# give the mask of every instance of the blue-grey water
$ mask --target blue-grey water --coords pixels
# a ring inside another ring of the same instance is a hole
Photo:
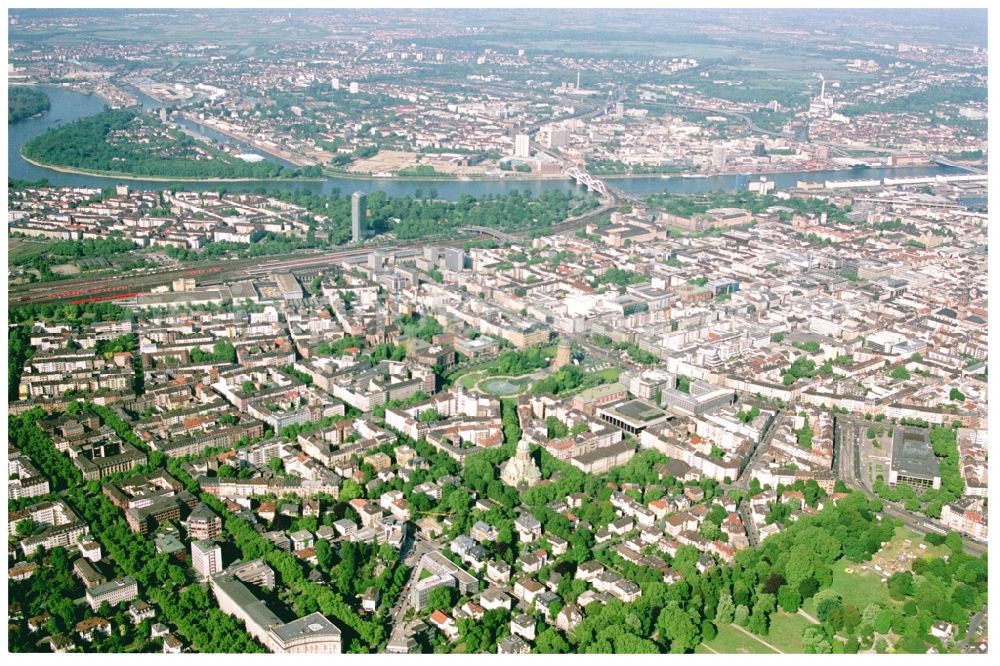
[[[137,188],[158,189],[216,190],[222,187],[231,191],[265,189],[304,189],[322,193],[362,191],[383,191],[392,196],[411,196],[419,189],[426,194],[433,188],[439,198],[457,199],[464,194],[475,196],[506,194],[516,190],[538,194],[549,190],[572,191],[580,188],[569,180],[454,180],[325,178],[322,182],[284,182],[280,181],[225,183],[138,181],[123,181],[116,178],[64,173],[26,163],[19,151],[27,141],[51,128],[100,112],[104,105],[100,98],[57,87],[43,86],[51,101],[50,112],[9,126],[8,157],[9,177],[28,180],[47,179],[52,185],[104,187],[126,182]],[[626,192],[638,194],[663,193],[696,193],[710,191],[738,191],[746,189],[749,180],[758,176],[733,174],[709,177],[645,176],[613,179],[614,185]],[[793,172],[768,175],[778,189],[793,187],[799,181],[817,182],[847,179],[875,179],[961,173],[961,169],[939,166],[900,168],[863,168],[846,171]],[[254,148],[189,121],[178,119],[178,123],[215,141],[237,146],[244,151],[262,153]],[[158,108],[161,104],[131,88],[146,108]],[[288,167],[293,165],[268,155],[263,156]]]

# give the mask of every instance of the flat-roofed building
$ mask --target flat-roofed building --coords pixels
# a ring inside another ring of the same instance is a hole
[[[454,345],[455,350],[472,361],[478,361],[494,357],[498,354],[500,347],[498,342],[488,336],[481,336],[475,339],[463,338],[459,338],[455,340]]]
[[[85,597],[92,610],[97,611],[103,602],[107,601],[112,608],[123,602],[131,601],[138,596],[138,586],[136,580],[130,576],[125,576],[91,588],[87,589]]]
[[[301,286],[293,275],[289,273],[279,273],[274,276],[275,282],[281,295],[284,300],[301,300],[303,297],[303,291]]]
[[[899,426],[894,431],[888,482],[890,486],[904,484],[919,488],[940,488],[941,482],[939,463],[934,454],[927,429]]]
[[[136,467],[146,464],[147,460],[146,454],[127,442],[116,437],[97,442],[89,442],[69,448],[68,453],[85,480],[98,480],[106,476],[132,470]]]
[[[181,292],[151,293],[144,293],[136,297],[135,307],[139,309],[188,307],[213,304],[220,305],[232,298],[228,288],[223,286],[214,288],[200,288],[193,290]]]
[[[688,393],[682,392],[674,388],[663,388],[661,395],[661,404],[674,413],[684,416],[692,416],[701,415],[732,403],[735,396],[732,388],[720,387],[698,380],[694,380],[690,382]]]
[[[246,562],[233,564],[226,570],[243,582],[253,584],[268,589],[273,589],[276,581],[275,576],[275,572],[260,558]]]
[[[199,540],[191,543],[191,556],[192,566],[202,579],[206,579],[221,571],[223,567],[221,547],[215,542],[208,540]]]
[[[611,404],[597,409],[597,414],[602,420],[631,434],[637,435],[647,428],[666,422],[668,418],[667,413],[650,402],[638,398]]]
[[[36,524],[47,526],[44,530],[31,536],[26,537],[20,541],[20,546],[25,556],[30,557],[38,548],[43,547],[48,550],[58,546],[68,548],[75,544],[81,537],[89,533],[89,528],[65,502],[59,500],[51,502],[42,502],[9,514],[8,525],[9,535],[15,535],[18,523],[24,520],[30,520]]]
[[[17,500],[22,498],[44,496],[50,492],[49,482],[34,466],[28,457],[18,454],[13,448],[9,458],[8,467],[9,478],[8,485],[8,499]]]
[[[262,600],[257,598],[246,584],[230,571],[214,574],[210,579],[212,589],[219,603],[219,609],[245,623],[246,630],[273,653],[328,654],[339,654],[342,648],[341,630],[318,611],[287,623],[282,621]]]
[[[589,452],[571,458],[569,462],[583,472],[593,474],[601,474],[612,468],[626,464],[636,454],[636,448],[634,442],[626,441],[621,441],[609,446],[601,447]]]
[[[686,217],[666,213],[662,213],[661,220],[664,224],[678,227],[686,231],[701,231],[713,228],[728,228],[752,223],[752,216],[749,211],[737,208],[715,208]]]
[[[413,584],[411,592],[411,602],[416,610],[420,610],[425,607],[430,593],[435,587],[456,587],[461,595],[468,595],[477,590],[479,583],[476,578],[454,563],[437,550],[423,555],[417,567],[417,582]],[[422,577],[424,572],[428,572],[429,576]]]
[[[81,580],[86,588],[92,588],[107,582],[107,577],[95,568],[91,562],[86,559],[81,557],[76,560],[73,566],[74,572]]]
[[[342,649],[340,629],[318,611],[306,616],[270,629],[270,639],[266,644],[274,653],[286,653],[309,654],[329,653],[340,654]]]
[[[359,243],[364,240],[367,232],[367,195],[362,192],[358,191],[353,193],[351,198],[352,224],[352,242]],[[356,84],[352,83],[352,92],[356,92]]]
[[[133,531],[147,534],[157,523],[179,519],[198,503],[197,498],[188,491],[184,489],[183,485],[163,470],[112,482],[105,482],[102,487],[104,494],[117,506],[123,510],[126,520]]]

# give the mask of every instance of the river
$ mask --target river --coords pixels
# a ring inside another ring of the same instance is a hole
[[[289,182],[279,181],[224,183],[124,181],[113,178],[59,172],[29,164],[20,156],[20,149],[27,141],[51,128],[100,112],[104,105],[100,98],[57,87],[38,86],[50,96],[51,108],[47,113],[9,126],[8,155],[9,177],[27,180],[47,179],[52,185],[106,187],[125,182],[134,187],[153,190],[164,189],[251,191],[263,187],[269,190],[307,189],[324,193],[362,191],[383,191],[392,196],[411,196],[419,189],[425,194],[434,188],[439,198],[456,199],[465,193],[473,196],[502,195],[517,190],[538,194],[549,190],[570,191],[581,189],[568,179],[483,180],[360,179],[328,177],[321,182]],[[707,177],[647,176],[615,178],[610,182],[625,192],[637,194],[663,193],[696,193],[710,191],[744,191],[749,180],[758,176],[733,174]],[[929,166],[900,168],[865,168],[838,171],[791,172],[768,175],[779,190],[794,187],[798,181],[819,182],[827,180],[896,178],[963,173],[955,167]],[[217,141],[240,147],[242,151],[263,154],[259,150],[184,119],[177,119],[178,123],[197,133]],[[129,89],[148,108],[159,108],[160,103],[134,89]],[[295,166],[266,154],[268,159],[287,166]]]

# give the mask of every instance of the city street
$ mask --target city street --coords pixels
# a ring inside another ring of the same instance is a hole
[[[968,625],[965,637],[959,643],[959,647],[962,652],[969,652],[978,653],[978,650],[968,650],[970,644],[975,637],[981,626],[987,619],[988,607],[984,606],[982,609],[971,617]]]
[[[410,606],[410,592],[417,570],[417,565],[425,553],[440,549],[440,545],[435,540],[429,540],[418,533],[407,540],[409,552],[405,555],[404,560],[406,566],[410,567],[408,578],[391,613],[392,621],[390,635],[390,641],[402,641],[404,637],[406,613]]]
[[[866,474],[859,474],[862,468],[866,471],[868,467],[861,465],[860,458],[862,449],[868,446],[865,437],[865,431],[871,424],[865,421],[858,421],[838,416],[836,427],[835,448],[835,466],[839,476],[849,488],[859,490],[871,499],[882,501],[884,514],[901,521],[905,526],[922,534],[931,533],[943,534],[947,531],[934,520],[906,510],[897,504],[878,498],[870,488],[870,481],[865,478]],[[978,556],[986,552],[986,545],[964,538],[965,551],[972,555]]]
[[[747,536],[751,546],[757,546],[760,542],[760,537],[759,532],[747,508],[747,502],[744,501],[739,504],[738,512],[746,530]]]
[[[776,427],[783,415],[780,409],[762,434],[760,442],[754,451],[739,477],[731,486],[732,488],[745,491],[749,488],[749,484],[755,470],[759,468],[762,459],[769,448]]]

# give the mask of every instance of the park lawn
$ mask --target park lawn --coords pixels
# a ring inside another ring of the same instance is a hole
[[[773,650],[751,637],[746,635],[731,625],[718,625],[718,637],[704,644],[717,652],[727,654],[776,654]]]
[[[833,584],[826,590],[831,590],[840,595],[844,602],[855,605],[859,610],[863,610],[867,605],[874,602],[889,607],[900,605],[890,595],[886,584],[881,582],[882,577],[876,571],[860,571],[860,564],[842,558],[833,565]],[[909,549],[922,557],[935,557],[948,555],[947,546],[934,546],[925,542],[922,535],[906,528],[899,527],[893,537],[875,556],[872,561],[884,558],[894,559],[906,550],[904,543],[907,539],[913,541]],[[812,597],[803,603],[802,608],[811,615],[816,616],[816,598]],[[919,550],[918,545],[924,543],[927,549]],[[845,573],[847,568],[853,569],[851,574]]]
[[[897,603],[890,597],[887,586],[881,582],[881,576],[873,572],[859,572],[858,564],[843,558],[833,564],[833,582],[831,586],[820,591],[819,595],[834,593],[840,596],[845,604],[852,604],[861,610],[872,603],[880,603],[886,606],[893,606]],[[802,608],[812,616],[816,617],[816,596],[803,602]],[[850,568],[854,571],[849,574],[844,570]]]
[[[475,386],[476,382],[483,378],[483,374],[478,372],[474,372],[461,376],[459,383],[466,389],[471,389]]]
[[[587,373],[590,375],[600,377],[608,383],[618,382],[622,370],[619,368],[609,368],[593,373]]]
[[[768,633],[765,640],[787,653],[803,654],[803,647],[801,638],[803,630],[813,624],[808,619],[797,613],[791,614],[779,610],[771,616],[771,621]]]
[[[911,540],[914,547],[918,547],[918,544],[923,544],[927,547],[923,550],[919,550],[920,557],[925,558],[934,558],[947,556],[950,552],[947,546],[943,545],[934,546],[924,540],[924,535],[904,527],[898,527],[893,538],[883,549],[883,551],[895,556],[901,553],[904,548],[903,542],[907,539]]]

